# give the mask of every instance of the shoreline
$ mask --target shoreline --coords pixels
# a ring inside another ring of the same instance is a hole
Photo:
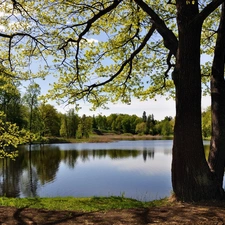
[[[170,137],[147,135],[140,135],[122,134],[104,134],[102,135],[92,135],[88,138],[78,139],[73,138],[69,138],[53,137],[49,137],[47,142],[42,144],[64,143],[85,143],[83,142],[90,143],[106,143],[110,142],[128,140],[132,141],[139,140],[171,140],[174,138],[170,136]]]

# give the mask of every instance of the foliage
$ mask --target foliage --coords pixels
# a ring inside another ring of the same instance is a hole
[[[89,137],[89,136],[92,131],[92,117],[86,117],[85,113],[80,119],[80,121],[78,125],[77,136],[77,138]]]
[[[41,120],[42,125],[39,130],[39,131],[42,135],[49,136],[59,136],[60,128],[60,118],[58,113],[54,106],[47,104],[42,103],[38,108],[40,114],[40,118],[39,125]]]
[[[69,2],[65,1],[57,2],[57,10],[51,2],[45,1],[40,1],[36,8],[38,21],[41,21],[42,28],[48,35],[48,42],[55,46],[54,62],[59,74],[56,74],[58,81],[53,84],[53,90],[49,93],[47,97],[52,99],[56,98],[60,100],[68,99],[68,103],[76,103],[79,108],[79,100],[83,98],[90,102],[95,106],[105,106],[107,101],[114,102],[120,101],[130,104],[132,96],[144,100],[148,98],[153,98],[158,94],[169,92],[174,95],[173,83],[169,76],[171,71],[165,75],[167,68],[167,50],[163,45],[162,40],[156,31],[151,25],[151,21],[149,17],[135,1],[117,1],[111,2],[103,1],[100,5],[93,0],[84,5],[77,1]],[[175,28],[175,8],[166,4],[162,1],[149,1],[156,12],[160,14],[170,28]],[[51,15],[48,14],[51,9]]]
[[[37,134],[40,129],[41,124],[40,121],[40,117],[39,112],[37,109],[39,104],[38,99],[39,96],[41,92],[40,86],[37,84],[33,82],[31,82],[27,89],[25,95],[24,93],[23,100],[25,105],[28,106],[29,115],[27,119],[28,119],[28,121],[29,131]]]
[[[142,123],[138,123],[136,126],[136,131],[135,129],[136,133],[137,133],[141,135],[143,135],[145,133],[146,129],[146,123],[145,122],[141,122]]]
[[[202,114],[202,131],[203,137],[207,138],[211,136],[211,110],[209,106]]]
[[[60,125],[57,113],[53,113],[55,119],[46,121],[37,108],[38,104],[37,98],[40,93],[40,89],[33,79],[37,77],[44,78],[47,74],[51,74],[51,70],[43,70],[43,64],[47,65],[48,69],[53,67],[58,70],[54,75],[58,78],[47,98],[52,99],[63,99],[68,98],[69,103],[76,103],[79,108],[79,99],[85,98],[95,106],[104,106],[107,101],[115,102],[119,100],[129,104],[133,96],[143,100],[154,97],[158,94],[170,93],[172,97],[174,93],[171,71],[168,65],[168,51],[164,45],[159,29],[154,28],[148,14],[142,8],[139,1],[120,1],[110,2],[104,1],[98,5],[94,0],[90,1],[85,5],[76,1],[72,2],[62,1],[55,4],[44,0],[40,0],[37,5],[34,1],[20,3],[16,1],[14,5],[10,0],[0,4],[5,15],[1,19],[6,34],[0,34],[5,43],[0,45],[3,51],[10,53],[10,55],[4,54],[1,59],[5,61],[5,67],[1,68],[1,95],[2,103],[7,102],[8,112],[13,112],[8,100],[11,95],[15,99],[14,108],[19,109],[19,93],[17,89],[20,80],[32,79],[23,100],[29,108],[30,118],[27,125],[23,118],[12,121],[21,127],[28,127],[39,137],[43,134],[70,137],[83,136],[84,126],[81,121],[78,129],[78,119],[72,115],[62,116]],[[136,133],[136,126],[141,122],[139,117],[133,118],[126,115],[112,115],[111,118],[99,115],[93,119],[93,126],[101,130],[106,130],[121,133]],[[163,1],[149,1],[148,3],[160,17],[167,27],[172,30],[177,37],[177,30],[175,21],[176,11],[174,4],[167,4]],[[217,10],[207,18],[203,25],[202,46],[202,53],[210,55],[212,51],[210,47],[215,41],[215,32],[218,22],[219,10]],[[172,134],[173,125],[165,120],[164,125],[158,123],[144,112],[142,117],[147,126],[143,134]],[[204,75],[208,74],[210,66],[209,62],[203,62],[202,69]],[[42,57],[42,64],[38,71],[31,70],[30,65],[39,64]],[[200,8],[204,8],[209,2],[201,1]],[[202,80],[207,84],[208,79],[205,75]],[[173,56],[170,63],[175,63]],[[12,82],[11,78],[15,78],[16,82]],[[14,114],[9,117],[16,118]]]
[[[78,128],[79,120],[79,116],[75,113],[74,109],[70,109],[66,114],[61,115],[61,123],[60,132],[60,136],[70,138],[76,138],[76,136]]]
[[[0,112],[0,158],[9,157],[14,159],[17,155],[17,152],[12,151],[10,150],[15,149],[19,146],[18,145],[26,143],[33,139],[33,136],[28,132],[23,129],[19,131],[19,127],[15,124],[10,123],[5,120],[6,118],[5,114],[2,112]]]

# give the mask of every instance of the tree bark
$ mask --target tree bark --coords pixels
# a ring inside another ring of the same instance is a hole
[[[177,199],[187,201],[198,201],[204,199],[216,199],[219,195],[219,187],[214,177],[209,168],[205,158],[202,138],[201,123],[201,83],[200,60],[200,41],[202,25],[200,21],[189,23],[198,13],[198,3],[196,0],[194,4],[186,4],[186,1],[182,0],[177,0],[177,17],[179,41],[175,69],[173,73],[173,77],[176,89],[176,118],[174,132],[173,157],[172,164],[172,182],[174,193]]]
[[[222,190],[223,185],[223,181],[225,160],[225,88],[224,73],[225,51],[225,4],[222,5],[222,10],[218,32],[213,62],[211,78],[211,102],[212,124],[211,138],[209,158],[208,160],[211,171],[215,174],[218,180],[219,184]]]

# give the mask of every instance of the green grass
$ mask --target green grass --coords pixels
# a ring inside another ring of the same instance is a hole
[[[113,197],[99,197],[83,198],[65,197],[43,198],[12,198],[0,197],[0,206],[9,206],[19,208],[35,208],[53,210],[70,210],[86,212],[102,210],[119,209],[137,208],[150,207],[168,205],[168,199],[155,200],[150,202],[143,202],[128,198],[111,196]]]

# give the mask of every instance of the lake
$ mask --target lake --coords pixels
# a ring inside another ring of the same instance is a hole
[[[20,147],[18,156],[15,161],[8,159],[4,159],[0,160],[0,195],[10,197],[43,197],[66,196],[82,197],[95,196],[123,196],[145,201],[162,198],[170,195],[172,188],[171,179],[172,141],[173,140],[142,140],[138,141],[121,141],[109,143],[93,143],[59,144],[51,144],[41,147],[38,145],[33,145],[30,152],[28,146]]]

